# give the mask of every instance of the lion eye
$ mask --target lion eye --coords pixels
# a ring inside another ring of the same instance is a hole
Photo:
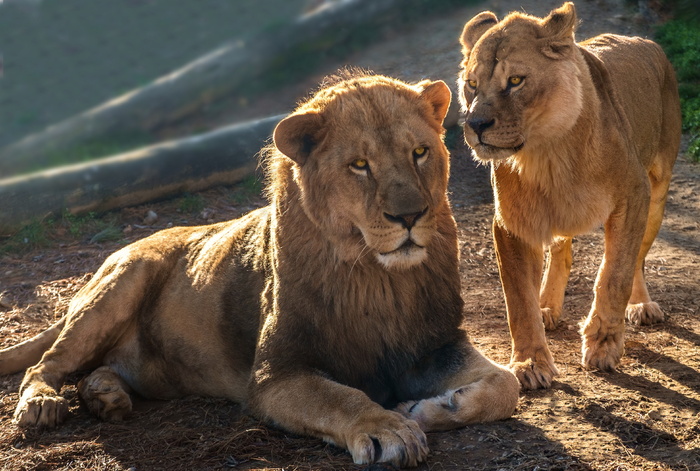
[[[514,86],[520,85],[522,83],[523,79],[523,77],[519,76],[513,76],[508,79],[508,81],[509,85]]]
[[[350,165],[352,169],[361,171],[365,171],[369,170],[369,162],[365,159],[355,159]]]
[[[475,80],[468,80],[467,83],[468,87],[473,90],[476,89],[477,83],[477,81]]]
[[[419,146],[413,150],[413,156],[416,161],[419,161],[427,157],[428,153],[428,148],[423,146]]]

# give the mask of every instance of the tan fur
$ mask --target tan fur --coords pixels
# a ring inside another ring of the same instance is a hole
[[[67,401],[58,394],[66,375],[81,368],[101,366],[79,383],[79,392],[92,412],[107,420],[119,420],[131,410],[130,391],[148,397],[165,399],[190,394],[225,397],[245,403],[256,415],[289,430],[318,437],[348,449],[357,463],[384,461],[410,467],[424,460],[428,451],[424,430],[455,428],[470,423],[510,417],[517,403],[519,384],[513,374],[485,358],[471,346],[461,326],[463,322],[456,229],[446,196],[449,156],[444,144],[442,123],[451,98],[445,83],[425,81],[413,86],[381,76],[350,76],[329,84],[277,126],[267,156],[269,205],[237,220],[201,227],[171,228],[137,242],[112,255],[72,301],[63,325],[52,329],[55,344],[46,344],[47,334],[36,341],[47,350],[23,380],[14,420],[22,426],[55,426],[67,415]],[[0,351],[0,372],[7,373],[37,362],[31,340],[24,347]]]
[[[465,118],[465,137],[478,159],[491,163],[495,208],[493,231],[512,340],[511,367],[525,388],[549,387],[557,371],[545,340],[544,328],[554,329],[559,319],[571,263],[571,237],[604,224],[605,230],[605,255],[596,280],[593,306],[582,328],[584,367],[613,370],[623,353],[624,313],[632,323],[643,324],[663,321],[663,313],[649,297],[643,275],[643,262],[660,226],[672,169],[679,148],[681,125],[677,85],[672,68],[659,46],[645,39],[606,34],[577,44],[574,39],[576,16],[573,4],[568,2],[542,19],[514,12],[500,22],[492,12],[482,12],[466,24],[461,39],[464,56],[459,82]],[[543,248],[550,247],[544,280],[542,276]]]

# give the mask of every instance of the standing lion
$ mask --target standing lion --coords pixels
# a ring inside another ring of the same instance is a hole
[[[445,83],[425,81],[413,86],[385,77],[359,75],[329,84],[277,125],[267,157],[269,205],[236,220],[207,226],[168,229],[132,244],[110,256],[88,284],[74,298],[64,319],[32,340],[0,352],[0,373],[5,374],[29,367],[21,386],[15,421],[22,426],[56,426],[67,413],[67,400],[58,394],[65,377],[76,370],[98,367],[78,384],[79,393],[91,410],[105,420],[120,419],[131,410],[130,392],[160,400],[189,395],[224,397],[247,404],[254,414],[288,430],[317,437],[348,449],[356,463],[383,461],[410,467],[424,460],[428,452],[424,431],[450,429],[470,423],[508,418],[516,407],[520,386],[512,373],[488,360],[469,343],[463,325],[456,226],[446,197],[449,157],[443,142],[442,123],[452,97]]]
[[[543,19],[514,12],[500,22],[492,12],[482,12],[467,23],[461,37],[464,59],[460,76],[461,101],[466,113],[464,136],[478,159],[491,163],[491,180],[495,198],[494,239],[512,339],[511,367],[525,388],[549,387],[557,371],[545,339],[545,327],[552,330],[559,319],[572,260],[572,236],[605,225],[605,253],[595,284],[595,299],[582,329],[583,366],[611,370],[617,365],[623,352],[624,318],[639,325],[663,321],[663,312],[650,298],[644,279],[644,259],[660,227],[674,163],[679,149],[681,122],[677,84],[672,67],[659,46],[645,39],[605,34],[577,44],[574,39],[576,16],[573,3],[566,3]],[[550,250],[543,279],[543,246]]]

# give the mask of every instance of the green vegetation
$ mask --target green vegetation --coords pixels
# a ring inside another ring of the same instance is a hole
[[[674,66],[678,78],[683,118],[683,128],[685,132],[689,133],[691,138],[687,154],[695,161],[700,161],[700,25],[697,21],[682,19],[677,19],[668,22],[661,26],[657,32],[656,39],[662,46]]]
[[[61,219],[54,224],[53,230],[60,233],[67,231],[72,237],[79,238],[85,238],[89,237],[89,243],[98,243],[123,239],[123,234],[119,226],[116,213],[109,213],[100,217],[96,213],[92,212],[82,215],[74,215],[66,211],[62,215]]]
[[[203,197],[198,194],[193,194],[187,193],[180,198],[177,207],[178,211],[187,214],[195,214],[201,212],[205,207],[206,203]]]
[[[26,225],[18,232],[0,240],[0,255],[15,253],[21,254],[37,248],[47,247],[61,240],[65,241],[66,237],[75,240],[84,240],[89,243],[100,243],[119,240],[123,239],[123,234],[119,226],[116,214],[109,214],[99,217],[94,213],[77,216],[65,211],[59,219],[49,218],[42,220],[36,220]]]
[[[241,204],[249,201],[255,197],[261,195],[263,191],[262,177],[257,173],[245,178],[245,179],[235,186],[229,194],[228,199],[235,204]]]
[[[49,241],[48,228],[51,223],[44,221],[35,221],[25,226],[18,232],[0,243],[0,255],[12,253],[23,253],[32,249],[48,245]]]

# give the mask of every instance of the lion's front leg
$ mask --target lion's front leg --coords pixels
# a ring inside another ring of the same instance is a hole
[[[416,401],[409,401],[399,404],[396,410],[406,417],[415,420],[424,431],[436,431],[453,429],[469,424],[487,422],[511,417],[517,406],[520,388],[519,380],[507,369],[489,360],[475,349],[471,349],[462,369],[447,378],[444,384],[444,392],[436,396]]]
[[[512,343],[512,353],[510,367],[525,389],[549,388],[553,379],[558,373],[551,354],[546,343],[545,332],[539,301],[539,291],[542,272],[543,252],[541,247],[533,247],[507,231],[494,221],[493,232],[500,276],[504,294]]]
[[[613,371],[619,362],[624,350],[625,311],[631,293],[636,261],[644,232],[647,206],[642,195],[623,209],[617,209],[605,224],[605,251],[595,284],[595,295],[592,308],[581,330],[582,338],[582,364],[586,367]]]
[[[13,421],[21,427],[38,427],[51,428],[56,426],[62,422],[68,413],[69,407],[68,400],[58,394],[58,388],[48,385],[44,382],[38,382],[24,389],[20,395],[20,399],[13,416]]]
[[[362,464],[377,462],[389,462],[397,466],[415,466],[426,458],[428,449],[426,437],[416,422],[406,418],[396,412],[384,409],[359,390],[338,383],[315,373],[298,373],[286,376],[282,379],[273,379],[272,375],[258,373],[254,375],[259,381],[254,380],[250,392],[249,405],[256,414],[292,432],[316,436],[328,442],[347,449],[351,454],[355,463]]]

